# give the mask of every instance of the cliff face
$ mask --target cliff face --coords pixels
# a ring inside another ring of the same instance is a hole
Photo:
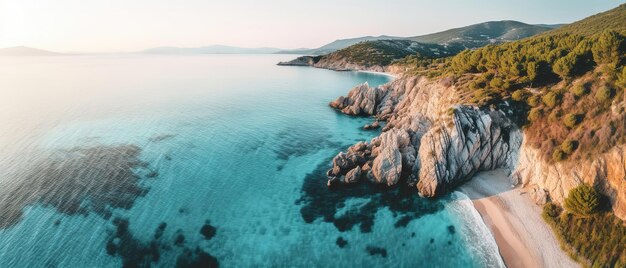
[[[549,199],[561,204],[569,190],[583,182],[595,185],[610,198],[616,216],[626,219],[626,147],[618,146],[608,153],[588,161],[560,163],[556,164],[543,161],[537,151],[524,142],[523,133],[501,110],[482,110],[469,106],[458,105],[458,93],[449,79],[431,80],[421,77],[406,77],[374,89],[365,84],[353,88],[346,97],[340,97],[329,105],[349,115],[370,115],[387,122],[381,135],[366,143],[360,143],[350,148],[347,153],[340,153],[333,161],[333,169],[328,171],[329,185],[336,183],[353,183],[364,177],[376,183],[391,185],[403,182],[415,185],[422,196],[434,197],[452,190],[461,183],[471,179],[476,172],[501,168],[510,171],[512,184],[521,183],[539,204]]]
[[[571,189],[583,183],[594,186],[610,198],[613,210],[618,217],[626,220],[626,146],[622,145],[617,146],[608,152],[590,160],[576,161],[571,161],[560,163],[548,163],[538,160],[540,155],[538,151],[523,143],[519,156],[519,161],[516,169],[511,178],[515,181],[530,189],[533,196],[537,201],[543,200],[546,194],[553,202],[562,203]]]

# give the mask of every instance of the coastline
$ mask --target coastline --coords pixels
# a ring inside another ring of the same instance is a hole
[[[461,191],[468,196],[495,238],[501,256],[507,267],[581,267],[575,262],[560,248],[559,243],[549,227],[541,217],[541,208],[535,204],[531,200],[520,187],[512,188],[507,176],[503,169],[477,173],[474,178],[460,187]]]
[[[398,78],[399,76],[390,73],[384,72],[369,71],[365,70],[356,70],[356,72],[360,72],[365,73],[374,74],[388,76],[394,79],[394,80]]]

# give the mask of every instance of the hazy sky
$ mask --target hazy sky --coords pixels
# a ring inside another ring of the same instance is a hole
[[[23,45],[62,52],[111,52],[139,50],[157,46],[200,46],[212,44],[221,44],[250,47],[268,46],[285,48],[318,47],[335,39],[371,35],[414,36],[491,20],[517,20],[528,23],[568,23],[617,6],[624,1],[608,0],[482,0],[478,1],[462,0],[317,0],[313,1],[281,0],[203,0],[0,0],[0,47]]]

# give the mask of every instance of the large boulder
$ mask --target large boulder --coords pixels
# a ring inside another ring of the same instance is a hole
[[[373,164],[371,171],[374,178],[374,182],[379,183],[383,183],[391,186],[397,183],[400,178],[402,170],[402,158],[399,148],[387,147],[382,150],[378,156],[374,159]]]
[[[453,115],[449,118],[450,122],[443,120],[439,124],[432,128],[422,137],[419,152],[419,180],[417,187],[421,196],[433,197],[449,191],[454,187],[472,178],[476,172],[503,168],[512,169],[517,161],[517,157],[521,142],[521,132],[499,111],[488,112],[469,107],[462,106],[453,109]]]
[[[344,113],[350,115],[375,115],[376,102],[379,89],[375,88],[369,87],[368,83],[366,82],[362,84],[355,87],[349,91],[348,96],[341,96],[329,104],[332,107],[339,110]]]
[[[344,181],[344,183],[356,183],[360,179],[361,173],[361,168],[362,167],[358,166],[348,172],[345,176]]]

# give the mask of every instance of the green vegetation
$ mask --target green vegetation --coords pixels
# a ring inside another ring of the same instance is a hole
[[[567,140],[561,144],[561,150],[566,154],[571,154],[576,150],[578,146],[578,142],[576,141],[571,140]]]
[[[598,212],[601,204],[601,195],[594,187],[583,184],[569,191],[567,198],[565,200],[565,206],[568,211],[581,216],[587,216],[592,214]]]
[[[548,92],[547,94],[543,96],[542,101],[543,103],[549,107],[554,107],[558,104],[559,100],[560,97],[554,92]]]
[[[613,90],[610,88],[606,86],[603,86],[596,92],[595,97],[599,102],[605,102],[611,99],[613,95]]]
[[[558,162],[566,159],[567,158],[567,154],[562,150],[561,149],[557,149],[553,151],[552,158],[555,162]]]
[[[373,66],[387,66],[398,60],[402,59],[409,56],[414,56],[415,58],[406,60],[416,64],[424,64],[419,60],[426,60],[426,63],[430,63],[432,59],[453,55],[462,49],[460,48],[455,49],[435,44],[423,44],[408,40],[379,40],[375,41],[365,41],[331,53],[322,58],[331,61],[344,61],[368,67]]]
[[[572,87],[571,92],[573,94],[577,97],[581,97],[589,93],[589,91],[587,87],[585,85],[581,84],[577,84]]]
[[[617,32],[606,30],[598,37],[592,48],[593,58],[596,63],[601,64],[606,64],[614,68],[620,64],[624,59],[624,55],[623,51],[626,51],[626,42]]]
[[[625,90],[626,90],[626,67],[623,67],[621,72],[618,77],[618,79],[616,85],[621,88]]]
[[[610,212],[601,212],[588,216],[583,217],[564,211],[558,206],[549,202],[544,205],[542,215],[544,219],[550,226],[556,234],[561,244],[561,246],[571,257],[587,267],[626,267],[626,227],[621,219],[616,217]]]
[[[569,113],[571,114],[567,114],[563,119],[563,122],[565,126],[571,129],[578,125],[580,122],[582,117],[580,115]]]

